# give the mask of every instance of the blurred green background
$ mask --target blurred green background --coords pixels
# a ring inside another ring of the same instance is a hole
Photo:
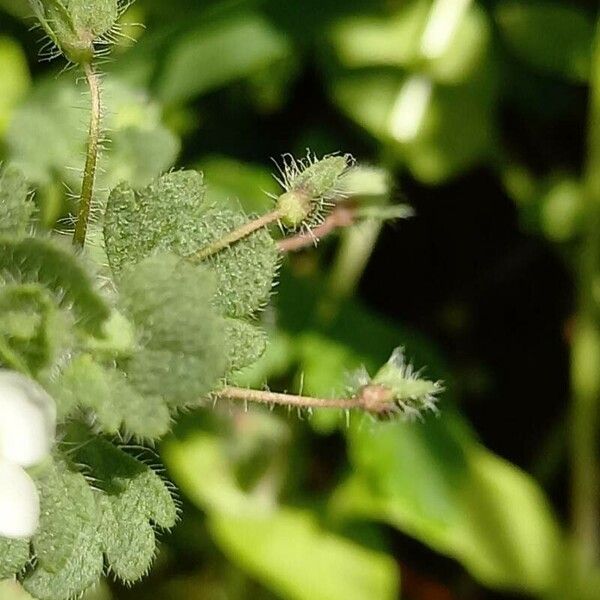
[[[600,358],[599,269],[580,266],[600,262],[595,204],[600,205],[600,49],[594,46],[598,7],[595,0],[284,0],[139,0],[123,15],[123,34],[104,66],[107,140],[99,186],[106,191],[123,179],[141,187],[172,166],[202,169],[214,201],[240,203],[249,211],[265,211],[277,186],[270,174],[281,154],[351,152],[365,168],[354,189],[372,204],[410,202],[417,217],[385,226],[369,221],[331,237],[315,249],[287,256],[274,302],[263,314],[272,342],[260,364],[240,375],[239,384],[324,395],[343,394],[346,374],[361,364],[373,371],[400,344],[415,364],[446,383],[439,416],[415,423],[383,422],[326,412],[299,415],[220,405],[185,417],[154,457],[180,490],[183,520],[165,540],[149,579],[128,591],[108,582],[88,597],[97,600],[393,600],[432,600],[514,598],[599,599],[598,419]],[[0,0],[0,159],[20,166],[35,187],[43,221],[50,226],[65,226],[83,159],[87,98],[76,72],[39,60],[40,45],[26,0]]]

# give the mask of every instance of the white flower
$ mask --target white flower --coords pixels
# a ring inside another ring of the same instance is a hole
[[[33,535],[37,529],[39,518],[39,505],[38,492],[32,479],[21,466],[0,459],[0,536],[8,538],[27,538]]]
[[[37,490],[33,481],[24,469],[39,463],[49,454],[55,439],[56,421],[56,408],[54,400],[34,381],[16,372],[0,370],[0,536],[11,538],[27,538],[32,536],[37,529],[39,520],[39,499]]]

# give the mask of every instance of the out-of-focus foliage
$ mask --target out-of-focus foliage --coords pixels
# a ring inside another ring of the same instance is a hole
[[[3,75],[0,85],[0,134],[3,134],[11,117],[12,112],[27,91],[30,83],[29,71],[27,66],[26,59],[19,45],[11,39],[3,36],[0,40],[0,65]]]
[[[586,94],[593,62],[592,41],[597,16],[595,3],[543,0],[276,1],[138,0],[120,20],[141,22],[125,30],[138,41],[118,40],[112,61],[105,65],[106,138],[97,193],[98,206],[108,201],[108,191],[122,182],[112,200],[153,197],[146,208],[168,213],[168,194],[145,187],[158,175],[186,164],[205,172],[204,202],[229,208],[232,214],[265,212],[279,190],[266,159],[292,147],[300,155],[307,144],[329,153],[348,148],[374,167],[361,171],[359,202],[378,210],[402,193],[397,181],[436,190],[480,169],[513,200],[523,229],[556,244],[566,265],[573,265],[573,248],[586,226],[581,165],[545,156],[536,163],[539,139],[529,149],[513,148],[505,121],[542,122],[547,132],[580,107],[577,94]],[[453,371],[454,358],[410,327],[381,317],[353,296],[381,229],[381,222],[368,219],[317,250],[286,261],[275,307],[258,314],[270,293],[270,282],[256,296],[229,303],[223,310],[250,336],[267,330],[270,345],[258,364],[231,376],[235,383],[328,396],[343,393],[346,375],[364,365],[372,374],[401,340],[409,357],[447,385],[440,416],[415,423],[379,423],[325,410],[300,415],[218,406],[184,417],[161,450],[169,475],[180,488],[184,515],[172,536],[166,536],[154,579],[129,591],[107,584],[88,599],[195,599],[390,600],[398,596],[413,567],[427,575],[430,561],[443,561],[448,598],[475,597],[471,590],[513,591],[537,598],[600,598],[600,576],[595,569],[581,581],[564,521],[534,477],[485,448],[461,411],[461,374]],[[64,217],[80,182],[88,99],[72,73],[36,63],[26,1],[0,0],[0,160],[20,168],[35,189],[36,216],[48,227],[68,230]],[[22,295],[23,313],[8,320],[0,312],[0,334],[34,340],[44,361],[64,350],[46,345],[45,328],[57,326],[54,306],[31,280]],[[125,379],[114,382],[112,365],[78,364],[89,369],[89,406],[110,392],[114,404],[103,421],[107,434],[119,429],[119,402],[140,401]],[[89,301],[86,281],[64,278],[70,264],[59,247],[41,240],[37,259],[60,261],[62,299],[74,303]],[[166,353],[156,354],[156,378],[136,382],[149,392],[173,371],[186,392],[185,377],[172,368],[182,348]],[[111,360],[127,364],[127,318],[114,314]],[[378,282],[393,294],[411,294],[401,283],[404,256],[389,256],[389,279]],[[137,514],[140,555],[154,553],[147,514]],[[246,265],[270,281],[276,266],[275,254],[265,247],[265,261]],[[134,428],[167,428],[169,418],[158,401],[151,417]],[[105,524],[121,517],[122,498],[112,496],[104,509]],[[105,250],[97,235],[99,256],[112,264],[122,258],[113,240]],[[19,600],[28,596],[9,582],[1,582],[0,597]],[[105,553],[118,576],[121,557],[112,555],[107,531],[97,569]],[[139,209],[137,223],[149,237],[148,214]],[[198,226],[208,237],[215,224],[198,215]],[[157,247],[177,251],[164,235],[140,260]],[[144,265],[157,275],[158,295],[164,265]],[[413,548],[419,546],[413,565],[400,548]],[[125,284],[137,296],[135,269]],[[124,581],[135,581],[141,573],[124,573]],[[221,372],[227,357],[213,355]],[[135,380],[135,365],[128,363],[127,376]],[[177,222],[169,234],[176,238],[181,228]],[[227,335],[218,327],[205,335]],[[181,295],[195,291],[183,282]],[[182,308],[194,314],[193,300]],[[102,321],[107,307],[97,306]]]

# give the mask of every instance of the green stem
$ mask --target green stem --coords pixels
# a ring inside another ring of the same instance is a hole
[[[215,254],[257,231],[281,219],[283,214],[278,210],[274,210],[248,222],[208,245],[189,257],[189,259],[195,262],[199,262]]]
[[[359,408],[360,402],[355,399],[331,399],[317,398],[258,390],[248,389],[240,387],[228,386],[212,394],[218,399],[239,400],[262,404],[286,406],[296,408],[335,408],[339,409],[352,408]]]
[[[82,249],[85,243],[92,202],[97,165],[100,140],[101,114],[100,80],[92,65],[84,64],[84,70],[91,96],[91,112],[86,154],[86,158],[83,177],[77,219],[73,239],[73,244]]]
[[[212,396],[217,399],[250,402],[269,405],[279,405],[291,408],[306,409],[318,408],[347,410],[352,409],[359,409],[374,415],[382,415],[394,412],[395,406],[392,394],[388,388],[375,384],[369,384],[362,387],[355,396],[347,398],[334,398],[330,399],[318,398],[237,387],[227,386],[213,393]]]
[[[591,76],[591,92],[589,126],[588,154],[585,183],[586,205],[586,228],[582,242],[581,257],[577,279],[579,298],[577,320],[573,339],[571,360],[573,393],[571,435],[572,512],[574,539],[583,570],[587,570],[595,564],[600,556],[600,488],[597,452],[600,399],[600,300],[598,287],[600,283],[600,22],[593,55],[593,70]]]
[[[314,244],[334,231],[341,228],[349,227],[355,223],[357,212],[356,206],[351,202],[347,201],[335,206],[330,214],[325,219],[322,223],[309,232],[302,232],[278,241],[278,250],[283,253],[298,251],[309,246],[314,246]]]

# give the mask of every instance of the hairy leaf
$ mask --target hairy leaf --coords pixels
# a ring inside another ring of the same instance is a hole
[[[22,173],[17,168],[8,168],[0,171],[0,234],[6,234],[18,236],[25,234],[34,211],[35,205],[29,196],[27,183]]]
[[[83,476],[79,473],[70,470],[61,459],[57,459],[37,480],[40,496],[41,512],[39,529],[33,539],[33,547],[40,566],[48,572],[56,573],[63,569],[72,558],[73,554],[79,554],[78,546],[80,534],[83,530],[95,527],[98,520],[98,514],[93,493]]]
[[[111,192],[106,209],[104,223],[104,236],[107,255],[111,268],[117,273],[126,266],[137,263],[149,256],[156,248],[162,249],[182,245],[182,240],[193,239],[196,223],[201,220],[205,209],[203,202],[205,190],[202,175],[194,171],[181,171],[164,175],[142,190],[136,191],[126,184],[121,184]]]
[[[128,383],[124,374],[114,368],[107,368],[97,363],[88,355],[83,355],[76,358],[63,370],[54,387],[59,410],[63,417],[69,415],[77,406],[93,411],[95,427],[108,434],[115,434],[121,431],[139,438],[156,439],[168,432],[170,421],[170,415],[167,405],[160,397],[152,396],[144,397]]]
[[[60,317],[49,293],[40,284],[15,284],[0,287],[0,346],[0,364],[15,367],[19,365],[25,366],[27,371],[35,373],[53,363],[64,334],[65,323]]]
[[[164,482],[150,468],[104,440],[96,438],[88,440],[76,453],[77,460],[87,466],[94,475],[97,487],[103,492],[100,502],[102,521],[98,533],[101,545],[111,569],[125,582],[134,582],[147,572],[155,553],[155,537],[150,522],[162,528],[172,528],[176,521],[177,512],[173,499]]]
[[[214,272],[217,278],[217,304],[228,316],[240,318],[250,316],[266,304],[269,298],[278,266],[279,256],[274,242],[267,229],[262,229],[209,257],[204,261]],[[181,249],[184,255],[193,255],[194,251],[209,245],[247,222],[248,218],[241,212],[213,209],[205,215],[198,224],[193,246],[189,245]]]
[[[0,580],[11,577],[23,569],[27,563],[29,558],[29,540],[18,540],[8,539],[0,537]]]
[[[102,525],[99,532],[102,539],[102,547],[112,572],[124,582],[133,583],[147,574],[156,553],[156,541],[154,531],[147,518],[135,503],[125,502],[121,497],[104,495],[101,499]]]
[[[175,407],[196,401],[211,390],[224,374],[227,362],[227,352],[223,320],[210,305],[214,290],[212,277],[205,268],[193,265],[173,255],[159,255],[149,258],[124,272],[120,282],[123,306],[140,332],[141,349],[121,364],[128,374],[130,383],[144,394],[162,396]]]
[[[49,239],[28,238],[19,240],[7,237],[0,237],[0,272],[18,281],[30,283],[39,283],[49,288],[65,306],[72,306],[77,316],[79,324],[92,333],[100,334],[103,321],[109,316],[109,309],[104,300],[95,289],[86,271],[74,255],[55,242]]]
[[[23,586],[36,600],[61,600],[77,596],[96,583],[100,579],[103,569],[103,556],[97,534],[96,523],[86,525],[78,531],[76,543],[77,551],[73,552],[63,567],[58,572],[51,572],[40,566],[23,580]]]
[[[165,175],[143,190],[137,191],[126,185],[119,186],[111,193],[106,209],[104,234],[109,263],[117,274],[125,265],[138,263],[156,250],[170,250],[183,257],[191,257],[200,249],[219,239],[245,223],[248,219],[243,213],[212,207],[204,201],[204,186],[201,174],[191,171],[183,171]],[[278,266],[278,254],[274,243],[267,230],[260,230],[206,259],[205,263],[215,272],[217,281],[217,303],[228,316],[237,317],[249,316],[267,302]]]
[[[226,345],[229,351],[228,360],[228,373],[239,370],[256,362],[263,354],[266,349],[267,341],[267,337],[266,333],[262,328],[240,319],[227,318],[226,321]]]

